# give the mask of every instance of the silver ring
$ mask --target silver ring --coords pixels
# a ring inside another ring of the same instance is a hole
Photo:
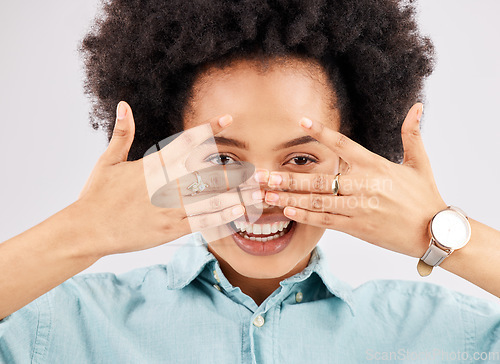
[[[332,183],[332,194],[336,196],[338,196],[339,188],[340,188],[339,183],[339,177],[341,174],[342,173],[337,173]]]
[[[201,176],[198,171],[195,171],[194,174],[197,180],[188,186],[187,189],[191,191],[191,196],[193,196],[201,192],[206,189],[209,185],[203,182],[201,178]]]

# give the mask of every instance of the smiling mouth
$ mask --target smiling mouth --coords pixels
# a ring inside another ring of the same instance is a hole
[[[271,241],[279,238],[290,232],[295,221],[291,220],[286,221],[278,221],[271,224],[253,224],[238,222],[233,221],[229,224],[234,231],[240,236],[245,239],[252,241],[256,241],[261,242]]]
[[[285,249],[290,243],[296,229],[297,223],[291,220],[285,221],[275,221],[271,224],[251,224],[240,221],[234,221],[228,224],[234,233],[231,236],[238,247],[246,253],[257,256],[266,256],[276,254]]]

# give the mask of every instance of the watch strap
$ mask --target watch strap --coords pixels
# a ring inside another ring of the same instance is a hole
[[[446,251],[436,246],[433,240],[431,240],[431,243],[429,247],[425,253],[420,259],[427,264],[431,266],[437,266],[451,253],[448,251]]]
[[[430,246],[424,254],[419,260],[417,266],[417,270],[420,276],[428,276],[432,271],[434,266],[438,266],[451,252],[446,251],[436,246],[433,240],[431,240]]]
[[[417,270],[421,277],[427,276],[432,272],[433,268],[434,267],[427,264],[420,259],[419,260],[417,266]]]

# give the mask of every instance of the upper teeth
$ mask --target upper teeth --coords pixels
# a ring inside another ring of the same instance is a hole
[[[290,221],[283,221],[275,222],[272,224],[254,224],[238,221],[234,221],[235,227],[241,231],[246,231],[247,233],[260,234],[268,234],[275,233],[284,229],[289,225]]]

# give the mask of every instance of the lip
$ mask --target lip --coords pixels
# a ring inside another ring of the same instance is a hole
[[[264,242],[254,241],[246,239],[242,237],[235,231],[231,235],[237,246],[244,251],[249,254],[259,256],[266,256],[276,254],[280,252],[287,247],[290,243],[295,231],[297,223],[295,221],[291,220],[291,226],[289,231],[285,234],[279,238]],[[257,223],[267,223],[273,215],[269,215],[267,219],[258,219],[265,222],[254,222]],[[291,219],[281,220],[275,219],[270,221],[287,221]],[[234,229],[230,224],[231,228]]]

